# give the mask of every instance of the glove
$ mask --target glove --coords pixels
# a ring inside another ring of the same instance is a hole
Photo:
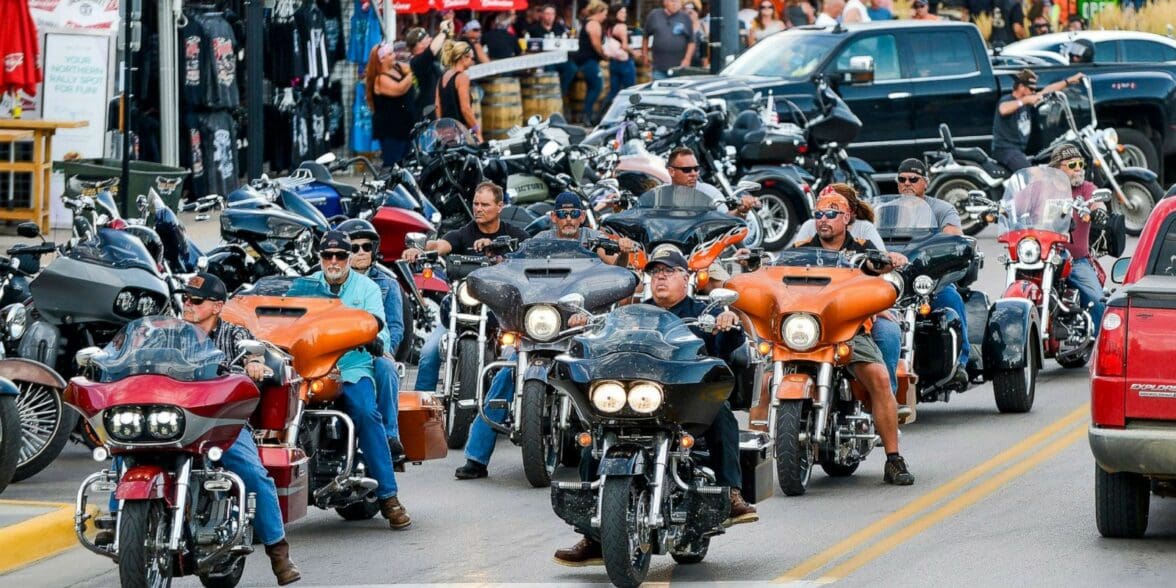
[[[382,340],[378,337],[363,347],[364,349],[370,353],[374,357],[381,357],[384,353],[384,345]]]

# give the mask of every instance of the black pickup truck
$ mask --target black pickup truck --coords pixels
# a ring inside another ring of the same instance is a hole
[[[660,88],[671,90],[675,86],[702,92],[709,98],[725,99],[733,88],[746,88],[745,83],[763,95],[773,95],[782,120],[789,116],[787,101],[808,114],[814,112],[814,76],[823,75],[865,125],[848,151],[873,165],[884,178],[906,157],[922,158],[924,152],[940,146],[939,123],[948,122],[957,146],[990,148],[992,120],[999,99],[1010,92],[1017,69],[993,69],[978,29],[968,22],[885,21],[824,28],[803,27],[772,35],[742,53],[717,76],[688,76],[653,82]],[[1138,163],[1162,175],[1164,157],[1176,154],[1176,64],[1108,64],[1035,66],[1041,87],[1081,70],[1091,77],[1099,126],[1116,128],[1122,144],[1137,146],[1148,161]],[[602,127],[620,119],[628,100],[619,98],[604,116]],[[1036,131],[1030,145],[1030,154],[1051,139]],[[742,83],[727,85],[722,80],[738,77]],[[649,86],[633,87],[626,92],[641,92]]]

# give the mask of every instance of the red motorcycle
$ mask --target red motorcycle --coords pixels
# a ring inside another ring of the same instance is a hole
[[[85,374],[72,379],[65,392],[65,399],[92,427],[102,444],[93,451],[96,460],[103,461],[111,454],[121,458],[119,467],[95,472],[82,482],[76,498],[75,531],[83,547],[118,562],[121,586],[168,586],[174,576],[197,575],[205,586],[233,587],[239,582],[251,547],[255,498],[236,474],[215,465],[247,424],[260,398],[257,386],[243,374],[218,375],[224,355],[202,331],[178,318],[148,317],[130,322],[104,351],[92,346],[78,352],[77,359]],[[93,518],[86,502],[92,492],[103,505],[112,492],[121,504],[113,528],[116,532],[113,544],[98,546],[87,533],[88,522]],[[264,354],[261,342],[241,342],[242,353]]]
[[[1078,289],[1067,282],[1072,270],[1072,260],[1064,248],[1070,241],[1071,226],[1075,213],[1088,222],[1091,216],[1089,204],[1073,197],[1067,174],[1054,168],[1039,166],[1022,170],[1006,180],[1004,195],[995,211],[999,218],[998,241],[1007,247],[1007,254],[1001,257],[1007,272],[1005,298],[1020,298],[1031,302],[1040,318],[1044,357],[1054,357],[1062,367],[1081,367],[1087,363],[1093,349],[1095,327],[1087,307],[1082,305]],[[1095,254],[1089,258],[1101,284],[1105,284],[1105,274]],[[1091,202],[1106,202],[1110,197],[1110,191],[1097,189]]]

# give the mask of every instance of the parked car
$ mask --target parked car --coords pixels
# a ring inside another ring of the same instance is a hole
[[[1097,528],[1104,537],[1141,537],[1147,529],[1151,495],[1176,496],[1176,402],[1176,365],[1170,360],[1173,349],[1171,334],[1176,327],[1176,199],[1161,200],[1149,218],[1132,257],[1117,260],[1112,270],[1112,280],[1124,284],[1108,301],[1092,362],[1090,447],[1095,458],[1095,509]]]
[[[1060,32],[1028,38],[1008,45],[999,53],[1003,55],[1032,55],[1042,51],[1052,52],[1060,55],[1067,44],[1077,39],[1087,39],[1095,45],[1094,64],[1129,63],[1149,63],[1176,62],[1176,40],[1151,32],[1117,31],[1106,31]]]

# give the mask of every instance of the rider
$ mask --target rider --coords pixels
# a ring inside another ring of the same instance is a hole
[[[390,356],[398,349],[403,339],[405,328],[403,317],[403,299],[398,281],[387,269],[375,263],[379,251],[380,237],[371,222],[361,219],[351,219],[339,224],[336,229],[348,235],[351,243],[350,267],[355,271],[370,278],[381,290],[389,342],[385,355],[374,359],[374,370],[377,392],[377,403],[383,419],[389,447],[394,463],[401,463],[404,458],[404,449],[399,437],[398,410],[399,377],[395,362]]]
[[[868,334],[860,332],[851,340],[852,354],[850,361],[854,377],[866,388],[871,400],[871,413],[887,455],[884,471],[884,482],[896,485],[910,485],[914,483],[914,478],[899,452],[898,435],[897,403],[890,389],[887,370],[883,363],[883,356],[876,343]],[[807,242],[797,243],[797,247],[818,247],[829,250],[857,253],[875,250],[864,241],[855,240],[848,233],[851,209],[847,200],[839,194],[826,193],[816,202],[814,215],[817,226],[817,236]]]
[[[954,206],[940,199],[926,197],[927,179],[926,165],[921,160],[909,158],[901,162],[897,178],[899,193],[905,196],[914,196],[923,199],[930,207],[939,230],[948,235],[962,235],[960,216]],[[954,284],[950,284],[937,292],[930,302],[933,309],[947,308],[953,310],[960,322],[962,333],[968,333],[966,308],[962,297]],[[967,387],[969,380],[967,370],[970,354],[970,344],[961,345],[959,365],[954,377],[954,383],[958,386]]]
[[[582,243],[586,240],[604,238],[598,231],[582,226],[587,218],[580,196],[565,191],[557,197],[554,209],[549,212],[554,228],[540,233],[533,239],[556,239],[575,240]],[[497,432],[481,419],[475,419],[471,426],[465,452],[466,464],[456,469],[455,475],[458,480],[485,478],[488,474],[487,466],[494,450]],[[495,400],[506,399],[509,403],[515,394],[514,377],[515,371],[511,368],[503,368],[496,373],[486,396],[485,415],[500,424],[506,416],[506,408],[491,408],[490,403]],[[627,253],[616,255],[605,254],[603,250],[597,249],[596,253],[604,263],[624,266],[627,262]],[[618,243],[623,253],[633,249],[633,242],[626,238],[621,238]],[[512,361],[515,357],[512,352],[507,359]]]
[[[397,486],[385,430],[376,401],[372,355],[362,350],[354,350],[342,356],[336,363],[341,375],[343,393],[340,398],[343,409],[354,422],[359,446],[370,474],[377,482],[376,494],[382,515],[389,520],[390,527],[397,531],[411,526],[411,519],[397,497]],[[333,229],[323,236],[319,247],[322,270],[311,275],[320,285],[339,297],[344,305],[369,312],[383,323],[384,319],[383,301],[379,287],[370,279],[356,271],[351,271],[348,261],[352,251],[351,243],[346,234]],[[387,331],[381,328],[377,339],[387,348]]]
[[[1032,126],[1031,112],[1030,107],[1037,104],[1047,94],[1064,89],[1070,85],[1078,83],[1084,78],[1084,74],[1079,73],[1046,86],[1039,91],[1036,85],[1038,77],[1031,69],[1022,69],[1015,78],[1012,93],[1001,100],[994,115],[993,124],[992,157],[1013,173],[1032,165],[1024,152],[1027,146]]]
[[[748,504],[741,494],[742,474],[739,458],[739,425],[729,405],[725,403],[704,435],[711,454],[711,464],[718,485],[730,487],[731,508],[725,526],[759,521],[755,506]],[[697,319],[708,304],[688,296],[689,272],[687,259],[675,249],[664,248],[655,252],[646,266],[652,281],[652,298],[643,302],[665,309],[682,319]],[[708,355],[729,360],[732,354],[745,343],[745,336],[739,328],[739,317],[730,310],[712,309],[711,314],[716,316],[716,333],[704,333],[692,328],[705,342]],[[574,567],[603,564],[601,543],[589,537],[584,537],[574,546],[556,551],[554,561],[559,564]],[[593,474],[589,458],[585,459],[581,468],[582,479]],[[577,323],[582,325],[585,318],[577,314]]]
[[[1080,38],[1073,41],[1064,48],[1064,52],[1067,57],[1070,64],[1086,64],[1093,63],[1095,55],[1095,47],[1092,41]]]
[[[506,236],[520,240],[528,239],[528,234],[521,229],[500,219],[504,204],[503,189],[491,181],[484,181],[476,187],[472,205],[474,219],[461,228],[447,233],[440,239],[427,241],[424,251],[436,251],[442,257],[452,252],[463,255],[477,255],[497,237]],[[440,343],[448,328],[443,324],[436,327],[422,346],[415,389],[422,391],[436,391],[441,364]],[[410,247],[403,252],[402,258],[411,262],[421,255],[422,250]]]
[[[1078,289],[1083,306],[1090,306],[1091,310],[1090,317],[1093,324],[1093,336],[1098,335],[1105,306],[1102,301],[1103,290],[1090,258],[1090,239],[1091,223],[1090,218],[1084,219],[1075,211],[1073,218],[1070,242],[1064,246],[1073,259],[1071,272],[1067,280],[1073,286]],[[1090,202],[1095,188],[1093,183],[1085,180],[1085,160],[1080,150],[1071,144],[1065,143],[1056,147],[1051,156],[1050,165],[1063,171],[1070,179],[1073,197],[1088,202],[1091,213],[1097,210],[1105,210],[1105,206],[1100,202]]]

